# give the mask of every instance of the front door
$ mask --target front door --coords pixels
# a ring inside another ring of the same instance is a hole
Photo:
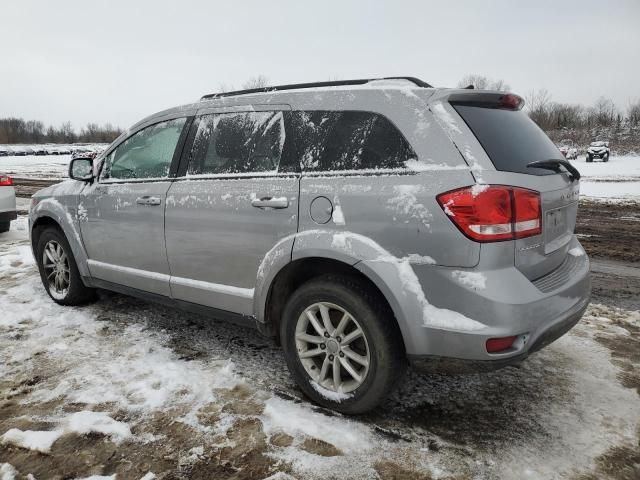
[[[183,160],[188,166],[187,171],[173,183],[167,195],[166,222],[167,251],[171,273],[171,290],[174,298],[242,314],[251,314],[257,273],[263,258],[281,239],[297,231],[299,178],[298,169],[288,161],[283,111],[254,111],[249,112],[217,113],[200,117],[193,125],[191,147]]]
[[[88,264],[92,277],[149,292],[170,296],[169,273],[164,234],[164,214],[166,195],[170,185],[169,171],[186,119],[180,118],[151,125],[139,131],[117,146],[105,159],[97,181],[81,193],[78,208],[82,236],[89,259]]]

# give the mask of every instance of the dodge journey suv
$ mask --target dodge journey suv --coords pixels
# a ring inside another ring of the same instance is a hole
[[[348,414],[371,410],[396,386],[407,363],[435,371],[488,370],[518,362],[568,331],[582,316],[590,297],[589,260],[574,234],[580,174],[522,110],[523,99],[513,94],[462,89],[435,89],[416,78],[402,78],[301,84],[207,95],[198,102],[157,113],[136,124],[95,159],[77,158],[70,163],[69,180],[34,194],[30,216],[31,243],[46,292],[60,305],[76,305],[93,299],[95,289],[107,289],[238,322],[250,323],[282,345],[289,370],[305,394],[317,403]]]

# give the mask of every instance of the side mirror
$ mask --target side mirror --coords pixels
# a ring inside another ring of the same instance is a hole
[[[89,182],[93,181],[94,177],[93,170],[93,158],[78,157],[71,160],[69,167],[69,177],[72,179],[82,181]]]

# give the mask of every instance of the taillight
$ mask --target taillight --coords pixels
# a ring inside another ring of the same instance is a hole
[[[466,187],[438,195],[437,199],[442,208],[452,221],[466,236],[475,241],[482,242],[489,242],[518,239],[541,234],[541,202],[539,192],[516,187],[493,185],[476,185],[471,187]]]
[[[0,186],[12,186],[13,184],[13,182],[12,177],[5,175],[0,175]]]

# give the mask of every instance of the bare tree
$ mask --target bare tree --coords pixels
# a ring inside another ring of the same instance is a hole
[[[259,75],[257,76],[251,77],[241,85],[243,89],[251,89],[267,87],[269,85],[269,81],[267,77],[263,75]]]
[[[458,82],[457,87],[460,88],[464,88],[470,85],[473,85],[475,89],[484,90],[489,90],[506,91],[510,90],[510,86],[505,81],[501,79],[494,80],[482,75],[476,74],[467,74]]]
[[[627,119],[630,124],[635,126],[640,124],[640,100],[636,100],[635,102],[630,102],[627,111]]]
[[[525,97],[525,108],[530,117],[543,129],[550,127],[549,108],[551,101],[551,96],[547,89],[544,88],[539,90],[531,90]]]

